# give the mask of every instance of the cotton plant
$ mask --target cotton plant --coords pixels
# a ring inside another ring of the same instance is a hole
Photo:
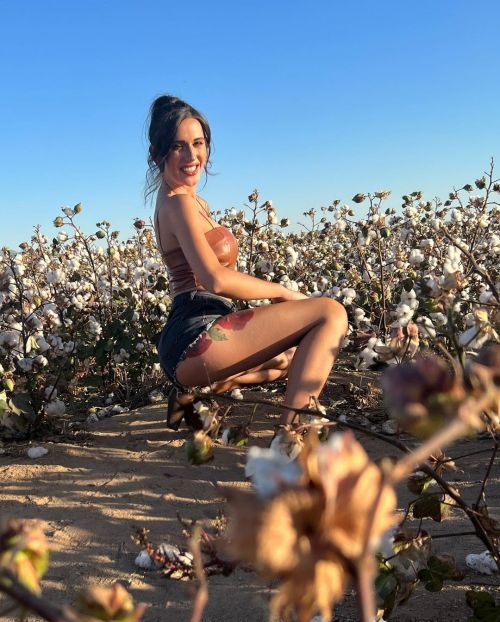
[[[375,332],[377,347],[389,347],[394,331],[414,321],[426,348],[436,344],[470,353],[476,351],[484,341],[497,339],[500,278],[498,267],[500,209],[495,198],[500,189],[491,169],[483,181],[452,191],[446,200],[427,200],[419,190],[403,196],[401,208],[388,190],[356,194],[351,202],[367,212],[357,219],[353,206],[336,199],[329,205],[304,211],[300,231],[288,231],[289,220],[281,217],[273,201],[260,199],[258,191],[251,192],[244,209],[232,208],[214,215],[222,224],[231,227],[239,242],[239,268],[312,296],[329,296],[347,306],[351,320],[351,339],[365,332]],[[1,380],[9,395],[33,393],[35,411],[44,412],[43,387],[59,378],[62,401],[67,402],[66,390],[84,395],[86,390],[99,390],[103,383],[119,383],[125,398],[154,378],[161,380],[153,339],[165,323],[171,303],[164,266],[156,248],[152,226],[139,219],[134,220],[134,235],[124,241],[107,220],[97,222],[94,233],[84,234],[77,221],[82,206],[66,207],[54,221],[58,234],[51,240],[37,228],[31,238],[16,251],[4,248],[0,252],[0,361],[4,369]],[[359,364],[366,367],[381,361],[373,343],[359,352]],[[72,384],[72,374],[81,381]],[[254,301],[256,306],[270,301]]]
[[[44,394],[43,389],[55,379],[66,392],[85,394],[87,384],[78,386],[70,376],[76,372],[80,377],[92,375],[99,386],[119,370],[112,367],[130,359],[130,369],[135,367],[137,380],[147,378],[161,378],[156,362],[156,352],[152,342],[153,330],[159,331],[168,311],[169,300],[161,261],[156,252],[151,232],[136,232],[136,242],[124,243],[121,255],[116,244],[117,233],[111,231],[108,222],[98,223],[100,235],[85,236],[73,220],[82,207],[63,208],[64,215],[53,221],[56,227],[67,227],[50,243],[46,237],[36,228],[30,244],[22,243],[19,251],[2,248],[0,259],[0,357],[4,371],[1,378],[8,400],[0,415],[0,424],[4,414],[12,420],[12,414],[29,419],[28,431],[41,419],[62,414],[68,402],[65,395],[50,400]],[[130,277],[137,266],[145,264],[138,282],[130,284]],[[97,244],[97,239],[108,239],[108,252]],[[118,372],[129,376],[128,385],[134,369]],[[97,378],[95,360],[97,354],[97,370],[102,379]],[[118,327],[116,317],[123,319]],[[134,334],[129,339],[127,330]]]

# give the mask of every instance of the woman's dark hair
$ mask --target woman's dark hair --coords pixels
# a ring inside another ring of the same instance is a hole
[[[194,118],[199,121],[202,127],[207,150],[207,161],[205,165],[206,175],[210,166],[211,142],[211,131],[207,120],[201,113],[187,103],[177,97],[169,95],[162,95],[154,100],[149,111],[149,121],[148,138],[150,144],[148,154],[148,170],[146,174],[146,182],[144,195],[146,201],[148,196],[160,187],[165,161],[174,141],[180,123],[187,118]]]

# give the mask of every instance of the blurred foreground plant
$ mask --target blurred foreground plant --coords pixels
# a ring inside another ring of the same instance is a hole
[[[41,595],[40,580],[47,569],[49,553],[48,545],[41,527],[36,522],[11,519],[0,524],[0,592],[4,592],[10,600],[8,608],[0,612],[0,616],[16,611],[23,619],[28,611],[34,612],[50,622],[94,622],[98,620],[104,622],[139,622],[145,609],[145,605],[135,605],[132,598],[122,585],[116,583],[109,587],[88,587],[81,591],[74,605],[61,608],[54,606],[51,601]]]
[[[421,434],[428,440],[396,461],[385,460],[379,465],[372,463],[351,433],[335,434],[327,444],[320,444],[311,428],[297,462],[291,462],[273,450],[251,449],[247,469],[255,486],[255,492],[231,491],[228,495],[231,512],[227,546],[236,558],[249,562],[266,578],[279,580],[279,591],[272,604],[273,613],[289,621],[295,613],[300,622],[307,622],[319,608],[324,620],[329,619],[332,606],[342,598],[348,580],[352,580],[356,587],[360,604],[360,619],[364,622],[374,622],[376,610],[373,586],[378,565],[375,555],[385,531],[397,522],[395,484],[423,469],[437,477],[445,462],[440,453],[444,446],[475,430],[491,429],[497,425],[500,394],[498,361],[499,345],[490,345],[469,367],[467,377],[461,377],[458,367],[455,376],[439,359],[431,358],[405,364],[388,371],[384,379],[386,398],[390,411],[402,428]],[[459,577],[454,565],[450,560],[430,555],[430,548],[424,559],[419,577],[429,589],[440,589],[443,579]],[[484,521],[476,520],[497,563],[500,559],[493,524],[488,532]],[[388,594],[394,596],[398,584],[391,565],[384,562],[381,572],[395,582]],[[395,602],[381,602],[383,610],[390,614]],[[421,507],[422,517],[430,511]]]

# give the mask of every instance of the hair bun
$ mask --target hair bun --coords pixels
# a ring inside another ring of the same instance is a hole
[[[178,97],[170,95],[161,95],[153,102],[152,113],[162,112],[166,113],[171,110],[181,107],[186,104]]]

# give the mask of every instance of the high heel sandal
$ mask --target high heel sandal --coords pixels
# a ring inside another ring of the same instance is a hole
[[[182,392],[174,385],[170,391],[168,396],[167,411],[167,428],[177,431],[183,419],[184,419],[188,427],[197,430],[204,428],[202,422],[198,414],[194,408],[194,398],[190,393]]]

